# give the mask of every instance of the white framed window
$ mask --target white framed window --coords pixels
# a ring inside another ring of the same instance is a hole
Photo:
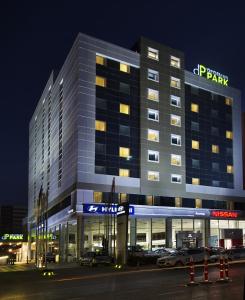
[[[182,127],[181,126],[181,117],[177,115],[171,114],[170,118],[170,122],[172,126]]]
[[[171,95],[170,98],[170,105],[173,106],[177,107],[181,107],[181,98],[177,96],[173,95]]]
[[[148,171],[147,173],[147,177],[149,181],[159,181],[159,172],[153,171]]]
[[[148,88],[147,91],[147,98],[148,100],[157,101],[158,103],[159,99],[159,91],[157,90],[152,89]]]
[[[148,129],[148,133],[147,138],[149,141],[159,142],[159,131],[157,130]]]
[[[181,82],[179,78],[173,77],[171,75],[170,80],[170,86],[173,88],[180,89],[181,87]]]
[[[159,72],[151,69],[148,69],[148,77],[146,77],[150,80],[157,82],[159,82]]]
[[[182,182],[182,176],[178,174],[171,174],[171,181],[172,183],[176,183],[181,184]]]
[[[176,68],[180,68],[180,58],[178,58],[174,56],[170,56],[170,64],[171,66]]]
[[[157,60],[158,62],[159,58],[159,51],[156,49],[149,47],[148,48],[148,58],[155,60]]]
[[[158,110],[150,109],[148,108],[147,114],[148,118],[148,120],[150,120],[154,121],[159,122],[159,112]]]
[[[177,166],[181,166],[181,155],[171,154],[171,165]]]
[[[181,146],[181,136],[179,135],[171,134],[171,145],[180,146]]]
[[[159,163],[159,153],[158,151],[148,150],[148,161],[151,162]]]

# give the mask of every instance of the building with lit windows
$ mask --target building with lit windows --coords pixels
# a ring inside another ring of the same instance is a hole
[[[156,249],[160,247],[207,246],[223,246],[227,248],[236,245],[245,244],[245,207],[243,185],[241,126],[241,95],[239,90],[229,87],[228,77],[201,65],[192,72],[186,71],[184,53],[142,37],[131,50],[114,45],[80,33],[57,77],[52,72],[30,122],[29,181],[29,217],[30,245],[34,254],[36,210],[41,189],[48,194],[48,230],[55,238],[49,243],[50,249],[58,254],[61,261],[73,260],[85,251],[102,248],[106,230],[105,217],[108,213],[108,205],[112,196],[112,182],[115,177],[115,191],[110,212],[115,219],[116,204],[129,201],[130,209],[128,232],[128,244],[132,246],[137,244],[146,249]],[[112,222],[111,239],[116,248],[117,227]]]

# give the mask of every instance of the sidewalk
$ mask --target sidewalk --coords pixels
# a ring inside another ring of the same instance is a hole
[[[8,272],[25,271],[35,270],[37,269],[34,263],[28,263],[30,264],[25,263],[17,262],[13,265],[0,265],[0,273],[3,272]],[[77,268],[80,266],[76,263],[60,263],[62,264],[56,263],[49,263],[47,267],[53,270],[62,269],[73,268]]]

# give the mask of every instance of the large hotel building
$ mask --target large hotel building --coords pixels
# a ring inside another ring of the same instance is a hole
[[[110,213],[116,219],[116,203],[128,202],[130,206],[128,233],[129,246],[139,245],[149,250],[161,247],[206,246],[222,246],[228,248],[245,243],[245,193],[243,189],[241,104],[241,92],[229,86],[228,77],[199,64],[192,72],[186,71],[184,53],[143,37],[129,50],[80,33],[76,39],[64,64],[58,74],[52,72],[30,122],[29,155],[29,226],[32,255],[35,251],[36,213],[41,189],[47,194],[48,200],[47,214],[48,218],[48,231],[54,239],[49,243],[50,251],[55,251],[62,261],[76,260],[83,252],[102,248],[105,235],[108,231],[106,219]],[[111,239],[116,248],[116,222],[112,222]],[[112,189],[114,177],[116,183]]]

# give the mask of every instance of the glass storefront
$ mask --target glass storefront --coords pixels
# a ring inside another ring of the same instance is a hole
[[[205,239],[205,221],[202,219],[172,219],[172,246],[173,248],[184,247],[203,247],[205,243],[204,241]]]
[[[231,220],[217,220],[213,219],[215,220],[210,220],[210,233],[209,244],[214,247],[218,247],[220,246],[228,249],[232,247],[233,246],[241,245],[245,245],[245,221]]]

